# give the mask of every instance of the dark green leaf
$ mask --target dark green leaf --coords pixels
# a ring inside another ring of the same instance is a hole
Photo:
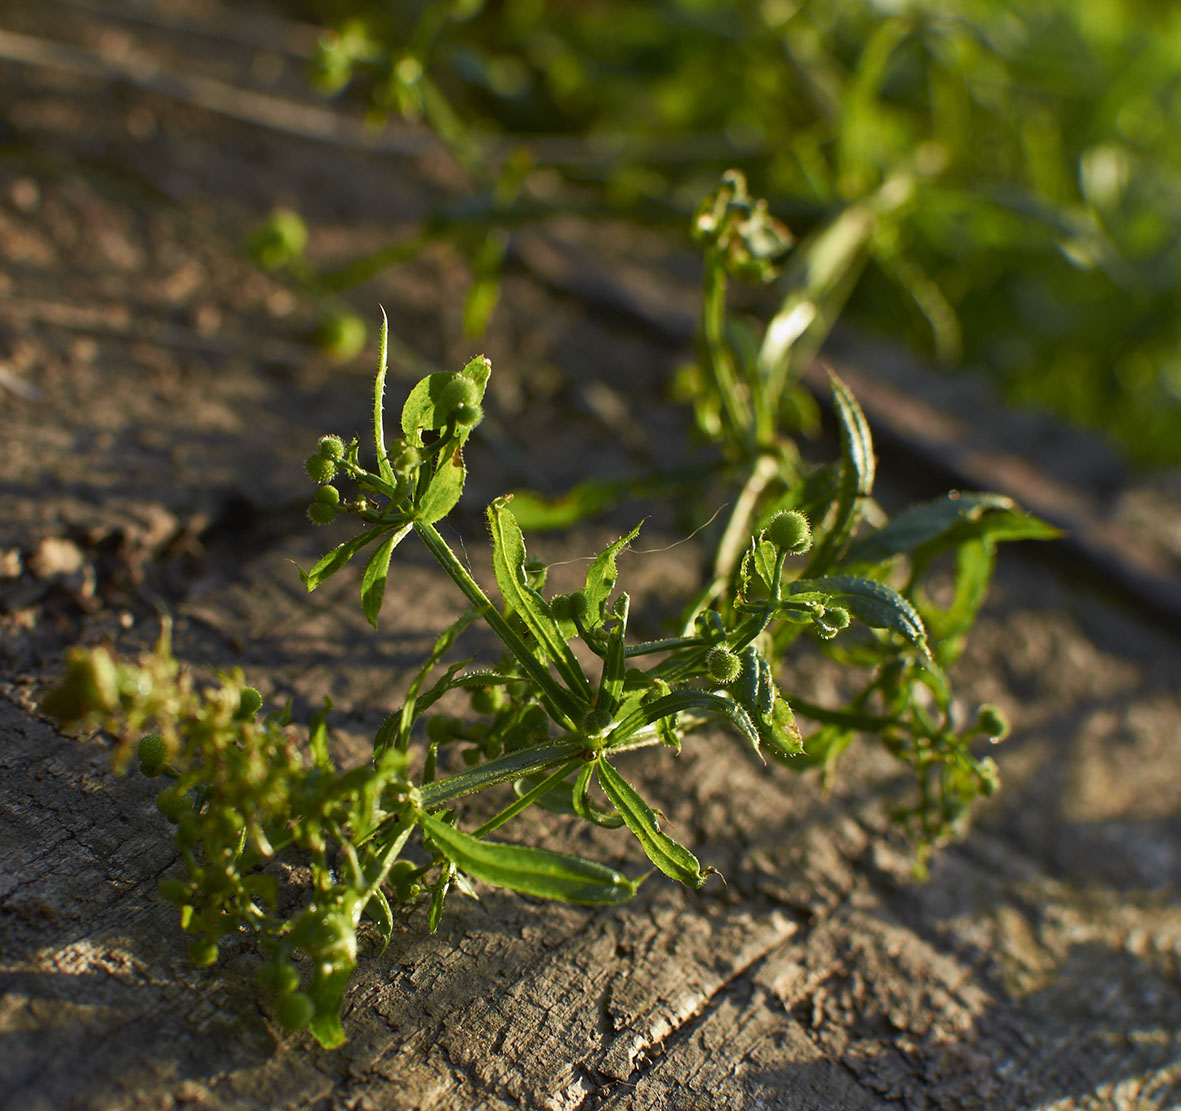
[[[596,762],[598,780],[606,795],[622,817],[624,822],[640,842],[648,858],[658,869],[671,878],[694,888],[701,887],[705,878],[699,862],[692,852],[659,830],[656,815],[641,796],[601,755]]]
[[[642,704],[619,722],[608,741],[621,742],[644,726],[655,723],[684,711],[693,711],[724,716],[742,732],[757,750],[760,746],[758,733],[748,713],[732,699],[700,689],[687,689],[676,691]]]
[[[854,396],[845,384],[831,370],[829,374],[833,402],[839,419],[842,455],[837,503],[833,520],[809,563],[806,574],[813,575],[830,565],[840,554],[859,518],[859,500],[871,494],[875,476],[875,464],[872,441],[867,421]]]
[[[590,780],[595,768],[594,763],[587,763],[582,768],[572,789],[570,799],[574,814],[605,828],[618,828],[624,824],[624,818],[616,811],[604,810],[594,805],[588,797]]]
[[[910,551],[939,537],[949,546],[975,537],[993,540],[1048,539],[1058,535],[1058,531],[1034,517],[1021,513],[1010,498],[994,493],[954,494],[909,508],[896,516],[881,529],[864,537],[851,546],[846,557],[848,562],[878,563],[895,555]]]
[[[423,814],[421,823],[435,845],[464,873],[488,883],[524,894],[586,905],[610,905],[625,901],[633,896],[639,883],[606,866],[566,854],[525,846],[479,840],[448,825],[431,814]]]
[[[877,628],[891,629],[899,633],[929,656],[926,633],[922,619],[913,606],[894,589],[875,580],[848,576],[833,576],[812,580],[799,580],[788,586],[793,598],[796,593],[815,593],[845,607],[864,624]]]

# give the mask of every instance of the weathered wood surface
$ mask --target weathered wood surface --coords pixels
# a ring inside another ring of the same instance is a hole
[[[62,737],[35,713],[36,694],[74,640],[142,644],[152,636],[158,603],[177,615],[177,651],[200,666],[240,664],[270,698],[294,697],[305,713],[331,693],[341,752],[357,754],[456,602],[420,552],[406,550],[377,635],[359,617],[351,579],[306,596],[289,561],[311,559],[326,535],[307,536],[299,462],[319,432],[363,429],[367,368],[332,369],[299,340],[307,309],[239,258],[232,239],[287,180],[289,197],[331,216],[321,259],[412,217],[447,171],[424,162],[376,165],[352,153],[334,174],[323,155],[172,101],[45,69],[0,69],[5,118],[24,143],[21,160],[1,167],[0,396],[0,623],[0,1108],[654,1108],[1162,1109],[1181,1105],[1181,673],[1176,640],[1094,595],[1062,561],[1007,551],[996,591],[956,680],[967,697],[998,701],[1015,719],[1015,735],[996,751],[1007,785],[966,840],[937,856],[929,883],[910,883],[908,851],[885,819],[904,786],[868,747],[852,752],[829,799],[812,779],[763,769],[723,734],[698,736],[680,757],[637,755],[633,767],[686,840],[727,877],[694,894],[652,879],[633,903],[603,912],[555,906],[485,889],[482,903],[453,902],[437,936],[427,934],[421,909],[408,911],[388,951],[366,953],[346,1010],[347,1046],[333,1053],[279,1034],[251,985],[257,958],[246,944],[209,971],[190,968],[173,910],[153,897],[157,880],[178,866],[146,780],[110,774],[106,744]],[[488,348],[495,364],[490,426],[472,447],[470,506],[456,524],[477,571],[486,547],[477,507],[522,480],[521,459],[534,459],[552,489],[577,478],[588,456],[619,472],[678,443],[680,417],[660,402],[660,382],[677,353],[546,294],[528,275],[514,275]],[[456,343],[456,275],[442,256],[368,290],[419,348],[450,366],[471,352]],[[99,49],[147,50],[219,79],[245,81],[253,53],[182,51],[160,30],[78,15],[62,31],[49,5],[4,15],[9,27]],[[628,556],[622,570],[640,612],[664,611],[693,576],[691,546]],[[642,861],[626,834],[583,830],[539,814],[530,833],[637,871]],[[833,675],[810,656],[790,662],[786,686],[831,696]],[[557,564],[592,550],[629,515],[540,553]],[[644,549],[663,549],[689,530],[666,506],[645,528]],[[884,459],[885,497],[904,505],[914,487]]]

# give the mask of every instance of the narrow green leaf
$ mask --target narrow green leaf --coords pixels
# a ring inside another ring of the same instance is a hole
[[[590,780],[595,770],[595,763],[586,763],[581,770],[571,791],[570,800],[573,811],[579,817],[606,828],[618,828],[624,824],[624,819],[618,811],[603,810],[592,803],[588,796]]]
[[[477,879],[524,894],[586,905],[609,905],[624,902],[635,894],[639,883],[606,866],[571,855],[520,845],[482,841],[448,825],[433,815],[423,814],[420,823],[433,842],[459,870]]]
[[[373,889],[368,902],[365,907],[365,914],[377,927],[383,941],[382,952],[387,947],[391,939],[395,925],[392,910],[387,897],[380,887]]]
[[[589,701],[591,690],[589,682],[543,598],[529,585],[525,569],[526,551],[521,531],[505,499],[499,497],[489,507],[487,513],[493,544],[493,562],[497,583],[508,609],[519,616],[535,639],[541,658],[551,660],[564,680],[573,692]]]
[[[340,1019],[347,987],[356,963],[348,962],[338,965],[324,966],[330,969],[324,974],[318,969],[308,990],[315,1007],[315,1013],[309,1024],[309,1031],[324,1048],[336,1048],[346,1040]]]
[[[616,620],[610,632],[604,657],[600,683],[596,704],[596,709],[614,715],[619,705],[625,683],[625,654],[624,645],[629,609],[629,596],[624,592],[619,598],[614,608]]]
[[[616,561],[620,552],[637,537],[642,526],[642,521],[629,533],[613,542],[598,555],[589,569],[586,577],[585,590],[588,611],[592,628],[600,625],[606,619],[608,601],[618,578]]]
[[[950,495],[912,507],[898,514],[881,529],[864,537],[851,546],[846,557],[848,562],[878,563],[895,555],[910,551],[936,540],[941,541],[940,549],[974,538],[994,540],[1049,539],[1059,535],[1057,530],[1036,518],[1021,512],[1010,498],[995,493],[962,493]]]
[[[300,569],[300,577],[309,592],[336,573],[362,548],[388,532],[387,526],[376,526],[351,538],[327,553],[307,573]]]
[[[808,565],[806,575],[814,575],[828,566],[836,559],[847,542],[859,517],[859,499],[871,494],[875,477],[875,464],[872,441],[868,424],[852,392],[833,372],[829,371],[832,397],[839,421],[842,453],[838,494],[834,518]]]
[[[624,822],[640,842],[650,861],[664,874],[690,887],[701,888],[705,878],[698,860],[692,852],[660,831],[655,813],[638,793],[601,755],[595,765],[599,782],[608,798],[622,817]]]
[[[391,534],[370,558],[363,573],[361,592],[363,610],[370,624],[375,628],[383,599],[392,551],[409,532],[413,525],[407,524]]]
[[[757,750],[759,746],[759,736],[754,724],[745,709],[730,698],[699,689],[678,690],[643,704],[620,720],[610,735],[609,742],[619,743],[645,726],[687,711],[716,714],[726,718],[739,729]]]
[[[440,868],[440,874],[432,890],[432,897],[428,915],[428,927],[431,933],[436,933],[441,920],[446,898],[449,892],[454,875],[454,865],[450,860]],[[445,828],[451,829],[453,827],[447,826]]]

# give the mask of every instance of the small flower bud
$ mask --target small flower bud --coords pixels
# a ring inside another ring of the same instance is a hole
[[[158,734],[146,734],[138,741],[136,753],[140,763],[140,770],[146,777],[155,777],[159,775],[165,766],[169,753],[167,745],[162,736]]]
[[[334,435],[325,435],[318,440],[318,453],[328,459],[336,461],[343,459],[345,452],[345,445],[341,437]]]
[[[305,469],[308,476],[318,483],[328,483],[334,478],[337,469],[335,460],[317,452],[305,459]]]
[[[781,550],[794,554],[800,554],[808,551],[812,546],[812,534],[811,527],[805,515],[795,510],[777,512],[764,530],[764,537]]]
[[[725,645],[717,645],[710,650],[706,658],[707,667],[711,677],[715,682],[726,685],[735,681],[742,672],[742,663],[740,657]]]

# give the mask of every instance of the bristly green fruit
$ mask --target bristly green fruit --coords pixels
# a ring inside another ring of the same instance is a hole
[[[318,450],[319,454],[331,460],[338,461],[344,458],[346,447],[342,438],[335,435],[325,435],[318,440]]]
[[[764,531],[765,538],[780,549],[793,554],[803,554],[812,548],[812,529],[807,517],[799,511],[791,510],[778,512],[774,515]]]
[[[711,678],[716,682],[723,685],[728,685],[736,681],[742,672],[742,662],[740,657],[726,646],[719,645],[710,649],[706,659],[706,664]]]
[[[305,470],[308,476],[317,483],[324,484],[331,482],[337,471],[337,465],[335,460],[319,452],[317,452],[307,457],[305,461]]]
[[[316,500],[307,508],[307,516],[312,523],[319,525],[326,525],[332,523],[338,514],[338,510],[336,506],[321,500]]]
[[[159,734],[147,734],[141,738],[137,745],[136,754],[140,764],[140,770],[145,776],[153,778],[159,775],[164,768],[169,754],[167,745],[163,737]]]

